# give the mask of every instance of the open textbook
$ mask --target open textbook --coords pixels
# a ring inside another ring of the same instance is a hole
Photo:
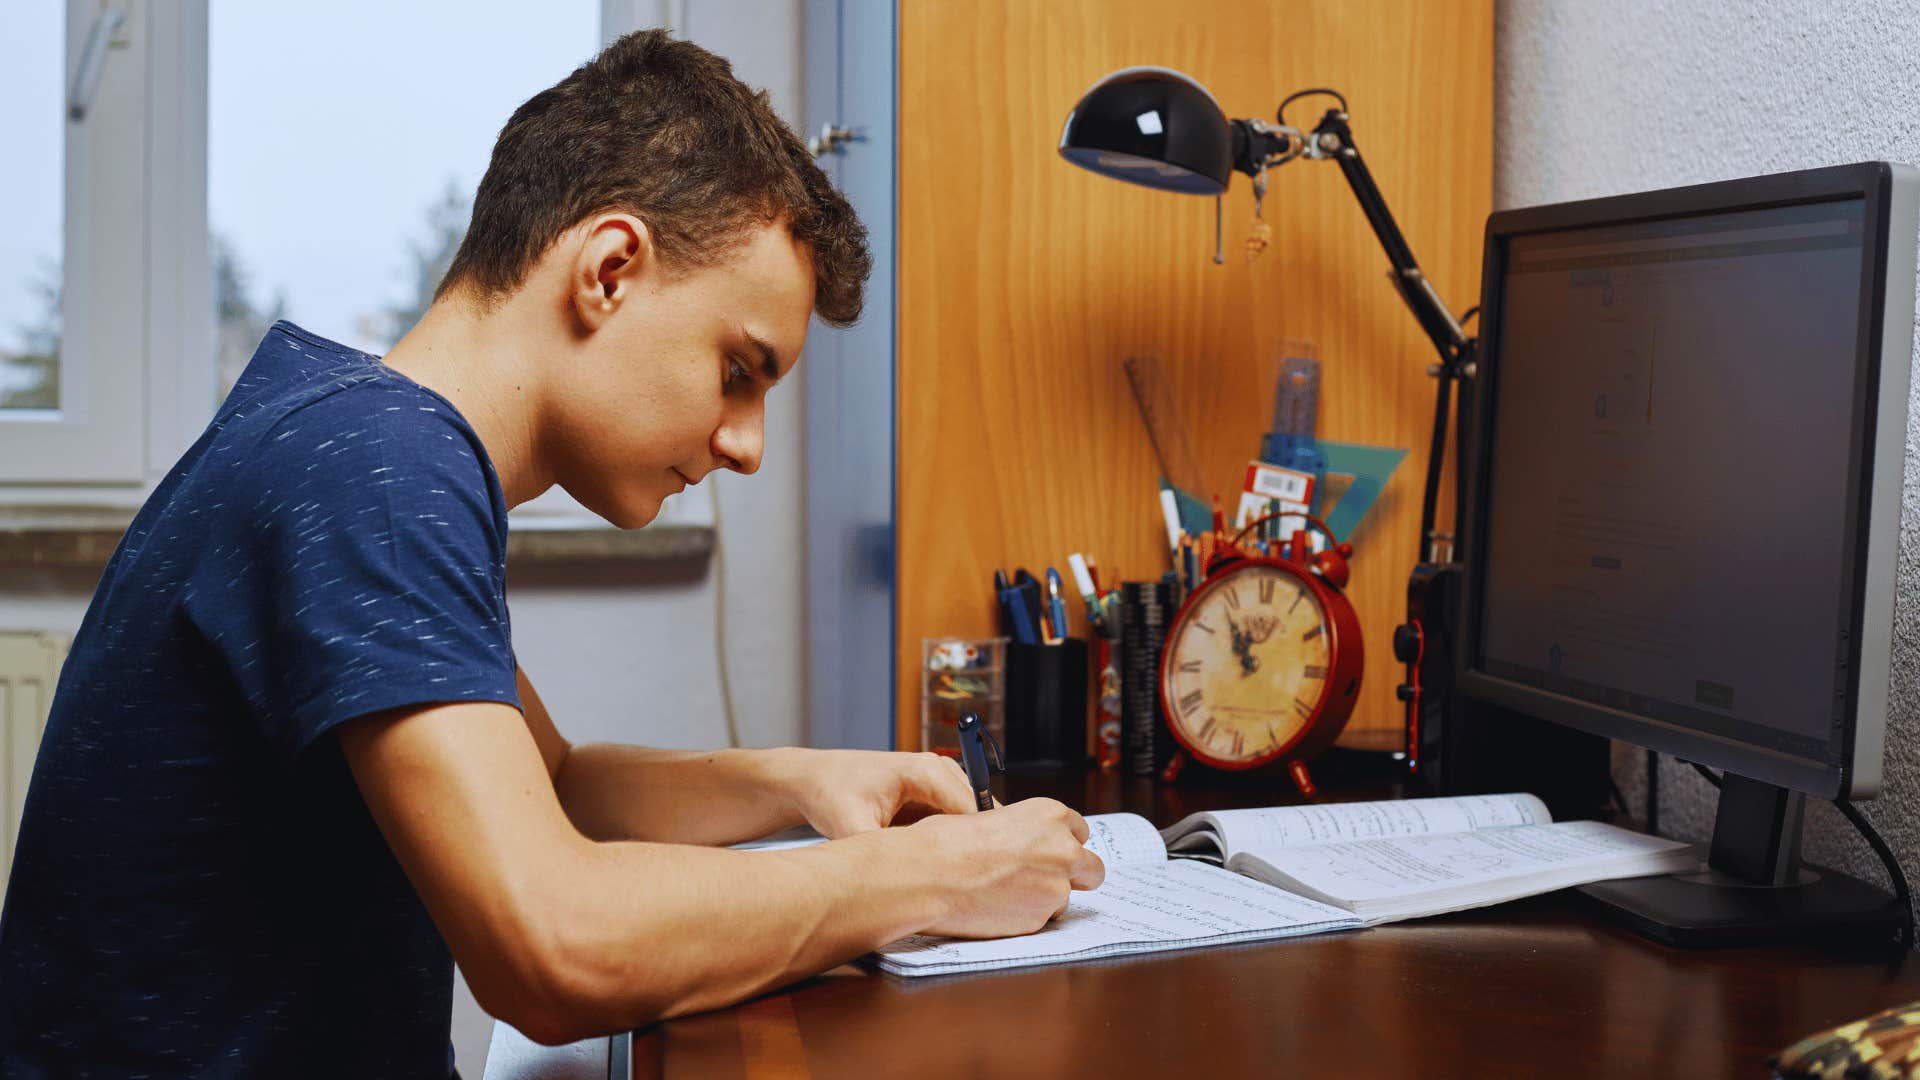
[[[1595,881],[1693,869],[1698,858],[1690,845],[1588,821],[1553,823],[1543,803],[1531,795],[1513,794],[1216,811],[1192,815],[1162,831],[1135,814],[1090,815],[1088,846],[1104,859],[1109,873],[1101,889],[1071,895],[1067,910],[1035,934],[1000,939],[964,940],[914,935],[879,950],[874,959],[883,970],[911,976],[1023,966],[1323,933],[1478,907]]]

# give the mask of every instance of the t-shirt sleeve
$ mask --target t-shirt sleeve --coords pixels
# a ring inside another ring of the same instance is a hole
[[[519,705],[504,588],[505,507],[482,448],[446,405],[420,392],[357,387],[336,393],[288,414],[239,469],[183,600],[183,611],[238,687],[267,740],[291,757],[344,720],[385,709],[436,702],[493,701]]]

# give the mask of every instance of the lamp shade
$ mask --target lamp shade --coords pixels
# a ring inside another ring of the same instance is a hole
[[[1230,127],[1222,109],[1202,84],[1182,73],[1161,67],[1132,67],[1110,73],[1086,92],[1068,116],[1061,136],[1059,152],[1068,161],[1103,175],[1156,189],[1211,196],[1226,190],[1232,167]]]

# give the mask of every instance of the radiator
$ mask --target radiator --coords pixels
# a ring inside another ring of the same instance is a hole
[[[48,632],[0,632],[0,815],[0,895],[3,895],[35,756],[52,701],[54,690],[69,642],[66,636]]]

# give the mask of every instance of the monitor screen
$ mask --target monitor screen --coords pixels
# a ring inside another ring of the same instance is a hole
[[[1488,676],[1689,733],[1833,766],[1845,720],[1859,498],[1849,483],[1859,451],[1856,415],[1866,374],[1861,363],[1864,198],[1852,198],[1509,236],[1497,296],[1497,352],[1483,478],[1478,623],[1469,632],[1478,670]]]

